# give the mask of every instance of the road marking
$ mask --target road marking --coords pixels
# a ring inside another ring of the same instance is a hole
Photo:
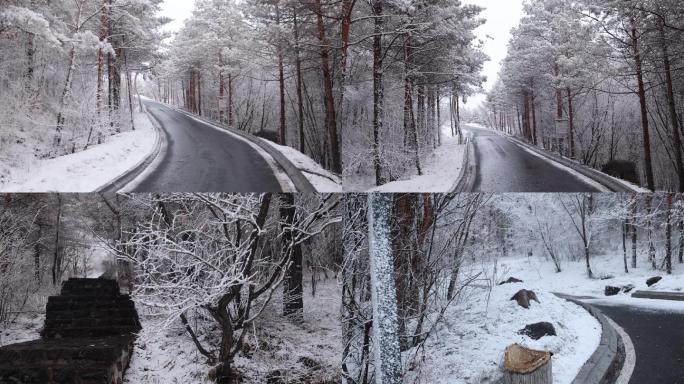
[[[636,353],[630,337],[620,326],[611,319],[606,316],[607,320],[620,336],[622,340],[625,350],[625,360],[620,374],[615,383],[616,384],[628,384],[634,371],[636,360]]]

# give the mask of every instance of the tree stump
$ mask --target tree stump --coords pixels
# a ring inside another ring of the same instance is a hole
[[[506,348],[504,359],[504,384],[552,384],[552,370],[551,353],[546,351],[539,351],[526,348],[517,344],[514,344]]]

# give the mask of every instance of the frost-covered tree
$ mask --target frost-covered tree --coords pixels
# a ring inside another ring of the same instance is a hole
[[[233,379],[232,361],[241,350],[246,334],[265,309],[273,296],[285,279],[293,263],[293,253],[305,241],[315,236],[337,220],[333,212],[337,202],[336,196],[320,196],[315,204],[300,211],[294,218],[286,215],[281,223],[281,215],[271,214],[271,207],[279,203],[271,195],[179,194],[136,198],[154,212],[148,220],[140,223],[121,245],[122,256],[134,264],[137,278],[134,294],[140,303],[161,312],[165,324],[181,320],[200,354],[206,357],[218,382],[227,383]],[[211,338],[205,341],[191,319],[203,318],[208,316],[218,328],[219,339]]]
[[[402,372],[401,357],[399,345],[399,333],[394,272],[390,233],[392,200],[390,195],[376,194],[368,194],[368,217],[371,287],[373,310],[374,349],[375,357],[376,382],[393,384],[402,382]]]

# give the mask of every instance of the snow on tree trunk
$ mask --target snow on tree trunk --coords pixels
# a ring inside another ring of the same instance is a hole
[[[383,194],[369,194],[368,199],[368,209],[370,260],[373,312],[373,324],[375,355],[376,383],[393,384],[400,383],[402,378],[401,356],[399,342],[399,333],[392,251],[390,237],[391,196]]]

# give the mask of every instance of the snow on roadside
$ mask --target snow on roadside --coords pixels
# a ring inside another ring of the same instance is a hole
[[[502,376],[501,369],[505,347],[515,343],[534,349],[554,352],[552,363],[554,384],[569,384],[600,343],[601,324],[586,311],[577,305],[557,297],[548,291],[522,283],[494,286],[490,292],[487,286],[472,286],[464,292],[469,298],[454,305],[447,311],[444,322],[428,340],[425,350],[427,354],[423,366],[424,382],[440,384],[470,384],[493,383]],[[544,321],[553,323],[558,336],[546,336],[537,341],[516,332],[530,324]],[[520,289],[534,289],[541,303],[532,302],[530,309],[525,309],[509,299]]]
[[[528,148],[521,146],[521,148],[528,152],[528,153],[548,162],[556,167],[569,173],[583,182],[590,185],[600,191],[605,192],[612,192],[606,188],[606,187],[581,173],[565,165],[552,160],[535,152]],[[628,181],[601,172],[606,177],[614,180],[614,181],[623,185],[638,193],[650,193],[651,191]],[[472,124],[467,124],[478,128],[491,130],[500,135],[513,137],[519,139],[517,137],[498,130],[493,130],[480,124],[470,123]],[[579,166],[587,167],[588,166],[584,165],[572,159],[564,158],[567,160],[575,163]],[[537,147],[538,150],[542,151],[546,151],[545,149]],[[588,167],[592,169],[599,172],[599,170]]]
[[[312,159],[299,151],[291,147],[279,145],[268,140],[261,139],[266,143],[275,148],[291,161],[304,175],[311,183],[318,192],[327,193],[331,193],[342,192],[342,182],[340,178],[332,173],[324,169]]]
[[[423,175],[412,175],[406,179],[393,182],[377,187],[373,188],[367,192],[399,193],[405,192],[426,193],[447,193],[452,191],[460,176],[466,149],[466,144],[459,144],[459,138],[451,136],[450,129],[447,133],[446,127],[443,127],[442,146],[438,147],[433,154],[423,161],[422,167]]]
[[[92,192],[124,173],[144,159],[152,150],[156,141],[155,129],[145,113],[136,113],[134,117],[136,130],[124,132],[107,138],[105,143],[93,146],[87,150],[38,162],[36,167],[27,164],[21,172],[24,176],[19,179],[0,185],[0,192]]]
[[[638,269],[631,268],[631,258],[629,273],[624,273],[624,266],[621,254],[596,256],[591,258],[592,270],[597,279],[588,279],[584,261],[564,261],[561,265],[562,272],[556,274],[552,261],[537,257],[509,258],[500,260],[499,269],[505,272],[505,276],[512,276],[527,281],[535,281],[537,285],[543,285],[547,290],[577,296],[588,296],[597,298],[601,304],[628,305],[646,308],[680,312],[684,313],[684,302],[632,298],[631,294],[621,293],[616,296],[605,297],[605,286],[621,287],[631,284],[635,286],[634,290],[684,292],[684,264],[673,263],[673,275],[668,275],[661,271],[653,271],[644,256],[638,259]],[[651,287],[647,287],[646,280],[660,275],[662,280]]]

